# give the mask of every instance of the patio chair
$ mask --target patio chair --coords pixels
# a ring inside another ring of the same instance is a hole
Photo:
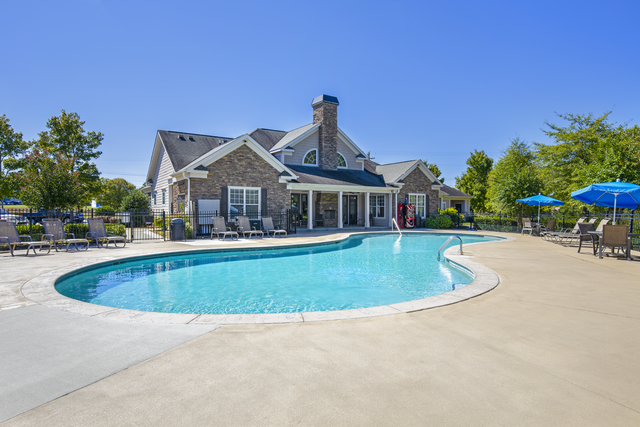
[[[533,227],[530,219],[528,218],[523,218],[523,226],[521,232],[522,236],[523,235],[525,231],[529,231],[531,236],[533,233]]]
[[[224,217],[213,217],[213,228],[211,234],[211,238],[212,240],[215,234],[219,240],[225,240],[228,235],[232,240],[238,240],[238,233],[231,230],[231,228],[227,226]]]
[[[45,229],[45,233],[42,237],[42,241],[46,239],[53,244],[57,253],[59,245],[61,247],[66,244],[66,251],[68,252],[69,247],[72,243],[77,251],[78,250],[84,246],[84,250],[87,250],[89,246],[89,241],[85,239],[76,239],[74,233],[65,233],[61,219],[44,219],[43,224]],[[80,248],[78,246],[80,244]]]
[[[597,255],[597,252],[599,244],[600,236],[602,235],[603,227],[608,224],[611,220],[611,218],[605,218],[599,222],[597,229],[595,231],[599,234],[593,234],[592,244],[593,246],[594,255]]]
[[[579,233],[578,237],[579,242],[578,253],[580,252],[583,241],[587,241],[592,242],[594,238],[594,235],[590,234],[589,231],[595,231],[595,227],[594,227],[593,223],[578,223],[579,229]],[[595,251],[594,254],[595,256]]]
[[[602,258],[603,252],[606,247],[611,247],[613,252],[615,248],[622,249],[628,260],[631,260],[630,253],[630,239],[628,238],[629,228],[625,225],[608,225],[608,224],[603,227],[602,237],[599,243],[599,258]]]
[[[109,246],[107,245],[112,242],[117,249],[117,243],[120,242],[124,243],[122,247],[126,246],[126,239],[121,236],[117,236],[110,232],[107,232],[104,223],[103,219],[99,219],[90,219],[87,221],[89,226],[89,231],[86,235],[86,238],[91,241],[95,242],[97,247],[101,247],[102,243],[106,243],[105,248]]]
[[[0,245],[7,245],[12,256],[14,256],[14,251],[16,246],[27,246],[27,251],[24,256],[28,256],[30,249],[33,249],[34,254],[38,255],[35,248],[39,248],[39,251],[43,251],[45,246],[49,249],[47,253],[50,253],[51,245],[48,240],[32,241],[31,236],[19,235],[15,223],[2,220],[0,223]],[[22,238],[28,239],[28,241],[22,241]]]
[[[278,235],[282,235],[283,233],[286,238],[287,234],[287,230],[277,229],[273,226],[273,221],[271,217],[263,217],[262,220],[264,232],[265,231],[269,237],[272,233],[272,237],[274,237],[274,238]]]
[[[252,228],[249,221],[249,218],[245,216],[237,216],[238,226],[238,233],[242,234],[246,239],[248,234],[250,239],[252,235],[260,236],[261,239],[264,234],[261,230],[258,230],[254,227]]]

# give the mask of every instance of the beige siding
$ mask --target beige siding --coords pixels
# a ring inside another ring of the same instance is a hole
[[[159,156],[161,160],[156,165],[156,169],[154,173],[153,184],[151,192],[152,196],[156,191],[157,199],[157,204],[151,206],[153,209],[169,211],[170,203],[168,189],[168,180],[174,171],[168,155],[163,146],[161,146]],[[165,204],[162,204],[162,194],[163,190],[166,191],[165,200]]]
[[[343,155],[347,163],[347,168],[354,170],[362,170],[362,163],[356,162],[356,157],[357,153],[353,152],[351,148],[350,149],[346,143],[338,136],[338,142],[337,149],[339,153]]]
[[[303,159],[305,155],[309,150],[318,148],[318,132],[316,131],[298,143],[294,147],[294,153],[290,156],[285,156],[285,164],[298,165],[303,165]]]

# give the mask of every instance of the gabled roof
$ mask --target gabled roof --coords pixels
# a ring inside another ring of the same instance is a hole
[[[334,171],[332,170],[324,170],[316,167],[293,165],[288,165],[289,169],[295,172],[298,177],[295,182],[303,184],[343,185],[378,187],[388,187],[380,175],[375,175],[365,171],[342,169]]]
[[[442,186],[440,189],[440,193],[441,193],[446,196],[464,198],[473,198],[473,196],[467,194],[459,190],[449,186],[442,184]]]
[[[280,162],[258,143],[248,134],[244,134],[229,142],[218,146],[205,154],[195,159],[181,170],[177,172],[187,173],[193,171],[201,170],[199,166],[206,166],[229,154],[238,148],[244,145],[248,146],[264,160],[281,173],[285,172],[289,175],[282,175],[282,177],[289,177],[296,178],[295,174],[286,166]]]
[[[209,152],[215,148],[234,139],[235,138],[226,137],[203,135],[181,132],[159,130],[158,134],[173,166],[175,172],[183,168],[194,160]]]
[[[313,124],[312,123],[293,130],[289,132],[283,137],[269,150],[273,152],[286,147],[289,144],[303,135],[312,133],[316,129],[320,127],[320,123]]]
[[[259,128],[248,134],[255,140],[255,141],[268,151],[272,149],[281,139],[287,135],[287,131],[282,131],[260,128]]]
[[[432,185],[438,186],[442,185],[428,168],[424,164],[421,160],[413,160],[389,164],[383,165],[378,164],[370,160],[365,160],[365,169],[383,176],[386,183],[390,184],[403,183],[403,179],[415,169],[418,168],[422,170],[432,182]]]

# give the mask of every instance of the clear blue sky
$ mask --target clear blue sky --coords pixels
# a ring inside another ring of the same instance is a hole
[[[192,1],[48,0],[44,1],[2,1],[2,50],[0,110],[27,139],[33,139],[61,109],[81,115],[87,129],[105,134],[98,166],[106,178],[122,177],[140,186],[145,178],[157,129],[235,137],[259,127],[287,130],[312,122],[311,100],[322,93],[339,97],[338,125],[364,150],[383,163],[419,158],[439,165],[449,185],[464,171],[470,151],[483,149],[496,160],[514,137],[549,143],[542,131],[545,120],[562,123],[554,113],[600,114],[613,109],[613,122],[635,125],[640,122],[640,31],[636,20],[640,13],[639,1],[464,1],[368,2]]]

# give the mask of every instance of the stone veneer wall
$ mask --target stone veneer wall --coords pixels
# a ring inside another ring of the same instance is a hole
[[[323,227],[338,227],[338,193],[318,192],[314,192],[315,202],[315,209],[314,218],[317,218],[318,213],[323,215]],[[335,218],[331,219],[327,219],[324,215],[326,210],[330,210],[334,211]]]
[[[425,194],[429,197],[428,206],[426,205],[427,215],[434,215],[438,213],[439,203],[438,197],[439,191],[431,189],[432,183],[429,179],[420,169],[417,168],[402,180],[405,184],[398,194],[398,203],[403,203],[410,193],[415,194]]]
[[[318,166],[322,169],[331,170],[337,170],[337,149],[338,141],[337,132],[338,128],[337,123],[337,109],[338,105],[330,103],[322,102],[313,106],[313,123],[322,123],[319,129]]]
[[[245,144],[227,155],[208,166],[209,174],[206,179],[198,178],[191,178],[191,198],[194,202],[194,210],[197,211],[197,199],[206,198],[221,198],[221,188],[230,186],[245,187],[259,187],[267,190],[267,209],[271,212],[291,208],[291,194],[286,188],[286,184],[279,183],[280,172],[268,163],[254,151]],[[174,198],[174,211],[178,209],[176,201],[180,194],[187,195],[187,181],[183,180],[176,183],[173,188]]]

